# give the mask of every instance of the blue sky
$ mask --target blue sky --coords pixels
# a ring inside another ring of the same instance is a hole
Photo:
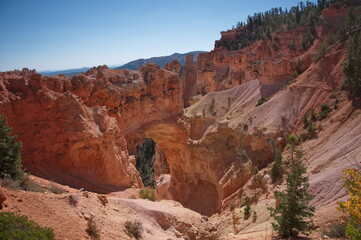
[[[183,53],[196,50],[202,50],[209,51],[213,49],[214,41],[220,38],[220,32],[229,29],[239,21],[245,20],[248,15],[275,7],[288,7],[296,5],[298,1],[284,0],[261,0],[257,1],[241,0],[184,0],[180,1],[172,0],[40,0],[0,0],[0,71],[19,69],[26,67],[40,71],[66,69],[105,64],[110,66],[119,65],[140,58],[169,55],[175,52]]]

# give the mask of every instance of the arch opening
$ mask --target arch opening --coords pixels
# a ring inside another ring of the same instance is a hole
[[[163,151],[156,143],[152,138],[145,138],[144,142],[136,147],[136,169],[140,174],[144,187],[156,188],[156,182],[159,177],[163,174],[169,174],[170,171],[168,163],[166,159]]]

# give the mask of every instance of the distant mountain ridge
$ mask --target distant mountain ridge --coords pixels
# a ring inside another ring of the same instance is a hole
[[[50,76],[62,74],[67,76],[70,77],[74,76],[75,75],[80,73],[85,72],[91,68],[88,67],[82,67],[84,68],[70,69],[66,70],[52,71],[48,71],[38,72],[41,74],[45,76]]]
[[[114,69],[125,69],[136,70],[139,66],[144,65],[150,62],[153,62],[157,64],[161,67],[163,68],[165,64],[174,60],[180,61],[181,65],[184,65],[186,59],[186,55],[193,54],[194,59],[197,59],[199,53],[202,53],[206,51],[191,51],[193,52],[183,53],[184,54],[179,53],[175,53],[171,55],[167,56],[154,57],[146,59],[138,59],[130,62]]]
[[[157,64],[162,68],[163,68],[165,64],[174,60],[180,61],[181,65],[184,65],[186,58],[187,55],[191,54],[193,55],[193,59],[196,60],[197,58],[199,53],[203,53],[207,51],[191,51],[193,52],[181,53],[175,53],[171,55],[167,56],[154,57],[146,59],[138,59],[127,63],[121,66],[117,67],[112,67],[112,69],[124,69],[137,70],[138,67],[146,64],[150,62],[153,62]],[[85,72],[91,68],[88,67],[85,67],[81,68],[73,69],[54,71],[46,71],[38,72],[41,74],[45,76],[52,76],[62,74],[70,78],[78,74]]]

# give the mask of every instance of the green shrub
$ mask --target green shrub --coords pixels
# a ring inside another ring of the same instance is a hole
[[[332,224],[328,227],[328,228],[321,231],[322,234],[328,237],[333,238],[341,238],[345,237],[346,225],[338,222]]]
[[[256,105],[256,106],[260,106],[261,105],[269,100],[269,98],[261,97],[258,101]]]
[[[314,40],[314,36],[312,31],[311,28],[306,28],[308,29],[304,32],[302,42],[302,46],[304,50],[307,50],[312,44]]]
[[[62,188],[57,186],[53,183],[50,183],[49,187],[48,188],[52,193],[59,194],[67,193],[68,191]]]
[[[253,213],[253,217],[252,221],[253,223],[256,222],[257,218],[257,213],[254,209]]]
[[[272,166],[271,173],[272,182],[274,183],[275,182],[282,177],[283,172],[282,161],[282,155],[280,151],[277,151],[275,157],[274,162]]]
[[[326,118],[327,118],[328,114],[333,110],[326,104],[322,104],[321,107],[321,109],[319,115],[320,120],[322,120]]]
[[[129,237],[134,237],[136,239],[140,239],[142,234],[143,228],[142,229],[142,224],[138,221],[126,221],[124,225],[125,229],[125,231]]]
[[[244,219],[247,220],[251,215],[251,209],[250,205],[246,205],[246,207],[244,209]]]
[[[151,201],[155,201],[156,199],[156,197],[155,190],[150,188],[146,188],[144,189],[140,189],[139,192],[139,197],[143,199],[147,199]]]
[[[21,178],[17,180],[14,180],[9,177],[6,177],[0,181],[2,186],[9,189],[14,190],[20,190],[36,192],[46,192],[46,189],[40,185],[36,183],[36,182],[29,178],[29,174],[23,174]]]
[[[317,54],[312,57],[312,60],[315,62],[317,62],[326,55],[327,51],[327,47],[328,47],[326,43],[322,43],[319,48]]]
[[[361,238],[361,224],[354,221],[352,221],[348,223],[346,227],[345,234],[349,239],[354,240],[360,240]]]
[[[8,127],[7,122],[7,118],[0,114],[0,178],[5,178],[3,177],[10,176],[14,180],[20,179],[22,177],[23,173],[21,161],[21,146],[22,148],[21,142],[15,142],[17,136],[12,136],[11,128]]]
[[[291,155],[291,160],[293,160],[294,150],[295,150],[295,146],[299,145],[299,140],[300,140],[298,136],[296,134],[292,134],[288,136],[287,140],[289,147]]]
[[[316,113],[312,110],[311,115],[311,121],[313,121],[313,122],[317,121],[317,117]]]
[[[303,124],[303,128],[306,129],[307,129],[307,128],[309,124],[308,117],[309,116],[305,113],[302,118]]]
[[[20,180],[20,186],[23,190],[27,191],[38,192],[46,192],[46,189],[41,186],[31,179],[30,180],[29,174],[25,174]]]
[[[8,212],[0,212],[0,239],[5,240],[14,240],[12,239],[21,240],[50,240],[54,239],[54,234],[52,229],[45,227],[41,227],[35,222],[30,220],[25,216],[18,216],[12,213]]]
[[[317,135],[316,131],[317,129],[315,123],[310,123],[307,127],[307,135],[308,139],[311,139],[316,137]]]
[[[91,238],[91,239],[95,239],[96,240],[100,239],[100,230],[95,221],[93,216],[91,216],[88,221],[87,226],[87,227],[86,231]]]
[[[290,77],[291,81],[295,80],[299,75],[297,71],[296,71],[294,72],[290,75]]]

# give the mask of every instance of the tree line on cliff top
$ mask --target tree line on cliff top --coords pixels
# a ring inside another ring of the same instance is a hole
[[[236,50],[244,48],[259,40],[269,38],[271,39],[271,33],[277,31],[284,31],[304,26],[308,28],[305,32],[304,39],[305,44],[302,44],[306,50],[310,45],[306,41],[313,41],[314,26],[320,22],[322,18],[321,11],[331,5],[335,5],[336,7],[340,4],[352,5],[359,4],[359,0],[318,0],[317,3],[307,1],[298,3],[297,6],[292,7],[289,9],[284,9],[280,7],[273,8],[264,12],[256,13],[252,16],[248,16],[246,22],[237,22],[236,27],[232,27],[242,30],[244,34],[238,35],[236,39],[231,42],[225,41],[217,41],[214,47],[224,47],[230,50]]]

